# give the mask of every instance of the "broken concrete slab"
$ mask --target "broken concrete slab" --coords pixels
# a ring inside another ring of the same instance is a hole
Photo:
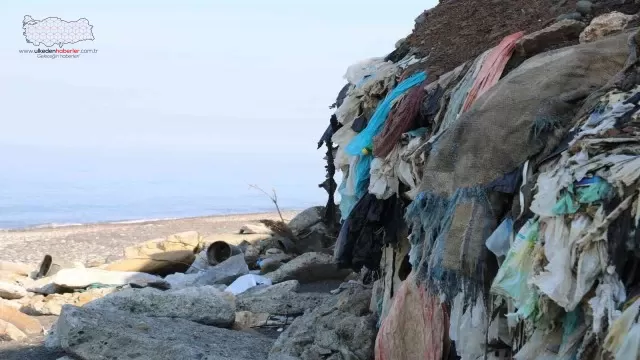
[[[182,359],[187,360],[203,359],[212,360],[264,360],[273,341],[262,336],[204,325],[181,319],[153,318],[136,315],[126,312],[84,308],[65,305],[58,322],[45,343],[50,347],[59,347],[80,360],[119,359],[143,359],[166,360]]]
[[[255,287],[237,296],[236,299],[237,309],[241,311],[249,311],[255,313],[265,313],[279,315],[289,315],[294,316],[303,314],[306,310],[316,308],[327,300],[330,296],[329,294],[315,293],[304,293],[302,294],[295,292],[299,287],[298,281],[288,281],[276,285]]]
[[[290,359],[327,359],[325,358],[367,360],[373,358],[373,352],[377,330],[375,316],[369,312],[369,304],[371,296],[371,290],[355,286],[348,289],[337,297],[333,297],[314,310],[296,319],[280,336],[269,353],[269,360]]]
[[[65,288],[78,289],[85,288],[93,284],[100,284],[118,286],[133,283],[145,286],[151,282],[161,282],[162,278],[150,274],[139,272],[130,272],[112,271],[90,268],[76,268],[72,269],[62,269],[51,278],[54,284]]]
[[[332,279],[343,280],[352,272],[346,269],[338,269],[333,259],[333,256],[322,253],[313,252],[306,253],[298,257],[283,265],[275,271],[265,275],[265,277],[270,278],[274,284],[289,280],[297,280],[301,283],[306,283],[325,280],[334,280]]]
[[[233,301],[228,300],[233,298],[224,294],[212,286],[203,286],[201,287],[191,287],[179,290],[163,291],[151,288],[137,289],[128,289],[111,294],[86,304],[87,308],[96,309],[126,311],[136,315],[151,317],[179,318],[202,324],[223,327],[230,327],[235,321],[235,307]]]

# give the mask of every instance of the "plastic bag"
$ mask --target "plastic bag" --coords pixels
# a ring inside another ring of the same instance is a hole
[[[372,58],[363,60],[348,67],[344,77],[349,83],[356,85],[360,85],[365,79],[378,71],[386,63],[382,57]]]
[[[533,294],[533,290],[529,288],[527,281],[532,271],[533,265],[532,251],[538,239],[539,225],[538,221],[529,220],[521,229],[517,235],[515,242],[507,254],[505,261],[499,269],[491,287],[491,293],[513,300],[516,307],[520,308],[525,306]]]
[[[272,281],[265,277],[257,275],[252,274],[248,274],[242,276],[237,279],[224,290],[235,295],[242,293],[251,288],[258,285],[272,285]]]
[[[508,252],[512,242],[513,242],[513,220],[509,217],[504,220],[486,241],[486,245],[488,249],[494,253],[497,257],[505,256]]]

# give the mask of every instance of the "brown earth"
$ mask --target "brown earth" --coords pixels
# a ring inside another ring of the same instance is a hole
[[[540,30],[553,23],[558,16],[575,11],[577,0],[443,0],[436,7],[424,12],[425,21],[416,25],[413,32],[407,39],[407,45],[419,49],[421,54],[429,56],[425,66],[430,79],[434,79],[467,61],[473,59],[488,49],[496,45],[506,36],[521,31],[527,34]],[[630,14],[640,11],[640,5],[631,0],[603,0],[594,2],[594,14],[584,19],[590,21],[592,17],[612,11],[619,11]]]

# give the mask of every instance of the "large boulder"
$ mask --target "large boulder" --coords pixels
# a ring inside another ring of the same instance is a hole
[[[273,341],[263,336],[204,325],[181,319],[151,318],[124,312],[65,305],[58,321],[48,336],[46,343],[48,347],[61,348],[74,357],[81,360],[126,359],[181,360],[264,360]]]
[[[195,280],[194,285],[204,286],[205,285],[215,285],[220,284],[229,285],[239,277],[249,273],[249,269],[244,257],[244,254],[239,254],[229,258],[221,263],[200,273]]]
[[[153,282],[161,282],[162,278],[150,274],[138,272],[131,272],[111,271],[99,269],[74,268],[72,269],[62,269],[52,277],[52,281],[55,285],[66,288],[77,289],[82,289],[94,284],[100,284],[117,286],[129,284],[146,285]]]
[[[179,271],[186,271],[195,259],[195,254],[202,246],[203,239],[198,232],[192,231],[171,235],[164,239],[155,239],[133,246],[124,249],[125,258],[106,265],[105,269],[115,271],[129,271],[142,272],[163,275]]]
[[[294,280],[270,286],[258,286],[238,295],[236,299],[237,309],[240,311],[248,311],[254,313],[265,313],[275,315],[301,315],[308,309],[315,309],[329,298],[330,294],[314,293],[296,293],[300,283]]]
[[[129,289],[111,294],[87,304],[86,307],[94,309],[116,310],[129,312],[133,314],[153,317],[178,318],[188,320],[202,324],[223,327],[230,327],[235,321],[235,307],[229,296],[224,294],[212,286],[204,286],[202,287],[193,287],[171,291],[163,291],[151,288],[139,289]]]
[[[264,276],[271,279],[274,284],[289,280],[297,280],[303,283],[307,283],[325,280],[342,280],[350,274],[350,270],[338,269],[331,255],[322,253],[310,252],[300,256],[283,265],[275,271]]]
[[[580,35],[580,43],[589,43],[603,38],[612,35],[622,32],[632,20],[636,19],[637,15],[628,15],[618,12],[613,12],[601,15],[593,19],[590,24]]]
[[[368,360],[373,358],[373,352],[376,333],[376,318],[369,311],[369,304],[371,296],[371,290],[365,289],[360,286],[353,286],[342,293],[335,299],[330,299],[320,306],[298,318],[283,332],[274,345],[269,354],[269,360],[288,359],[292,360],[323,359],[339,359]]]
[[[322,221],[323,215],[324,207],[320,206],[316,206],[307,209],[298,214],[288,223],[288,227],[292,230],[295,235],[302,232],[314,225]]]

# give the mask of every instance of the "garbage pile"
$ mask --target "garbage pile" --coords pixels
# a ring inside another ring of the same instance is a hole
[[[640,359],[640,272],[640,200],[637,193],[640,182],[640,34],[632,26],[639,16],[613,12],[594,17],[594,12],[577,20],[564,17],[535,32],[516,31],[503,37],[495,46],[441,73],[431,73],[433,57],[401,41],[391,57],[367,59],[348,68],[345,77],[348,83],[339,94],[332,122],[324,136],[337,146],[333,158],[335,168],[344,174],[339,186],[341,225],[333,257],[341,268],[370,271],[373,285],[372,309],[378,317],[375,359],[600,359]],[[440,10],[457,2],[452,1],[439,5]]]
[[[34,341],[46,331],[45,347],[83,360],[139,358],[163,360],[178,359],[279,359],[289,357],[327,356],[352,353],[363,360],[371,357],[376,334],[375,317],[370,310],[371,286],[365,286],[352,271],[335,267],[331,253],[335,238],[323,221],[325,210],[322,206],[304,210],[288,223],[265,220],[243,226],[237,237],[254,240],[233,243],[204,237],[193,231],[175,234],[163,239],[152,240],[126,248],[122,259],[91,267],[80,264],[65,264],[47,255],[38,267],[0,261],[0,341]],[[52,329],[44,329],[39,320],[41,316],[59,316]],[[339,333],[350,335],[336,338]]]

